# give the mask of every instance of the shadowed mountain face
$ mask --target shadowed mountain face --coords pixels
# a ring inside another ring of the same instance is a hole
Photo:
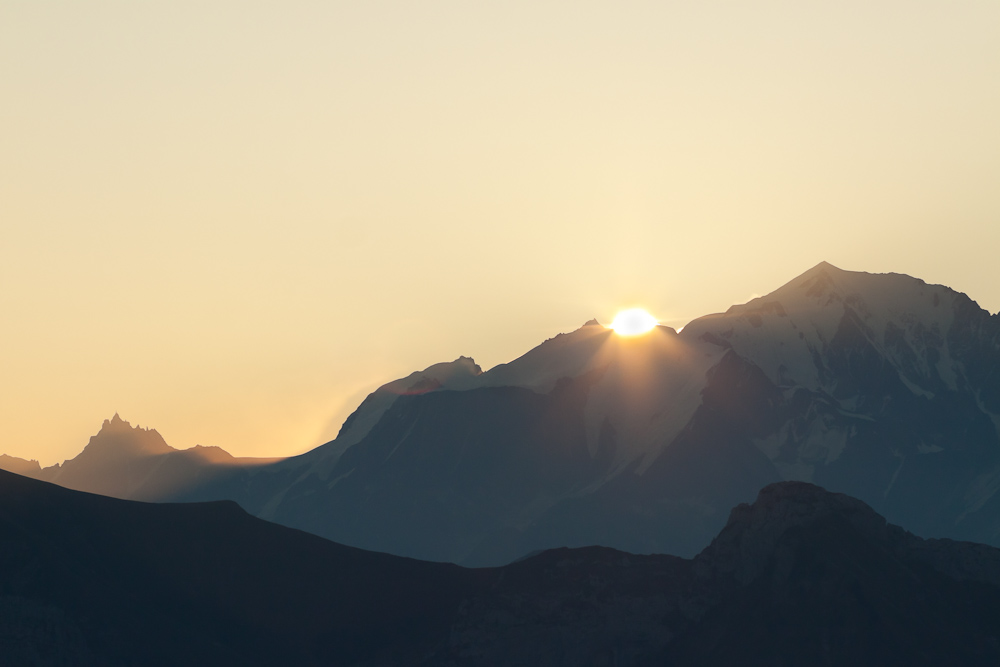
[[[764,488],[755,504],[736,507],[722,533],[696,559],[633,555],[600,547],[548,551],[501,568],[474,570],[363,551],[253,518],[232,503],[144,504],[81,493],[0,471],[0,664],[295,665],[717,665],[722,664],[995,665],[1000,656],[1000,551],[983,545],[920,539],[886,523],[862,502],[804,483],[784,483]]]
[[[258,516],[353,545],[427,559],[482,565],[500,564],[539,549],[600,544],[642,553],[665,552],[694,556],[723,527],[729,507],[752,499],[763,486],[781,480],[810,481],[860,498],[893,521],[923,536],[949,537],[1000,544],[1000,318],[981,309],[965,295],[906,276],[846,272],[824,262],[769,295],[692,322],[679,333],[665,326],[637,338],[622,338],[594,322],[546,341],[517,360],[484,372],[469,358],[434,366],[376,390],[345,423],[338,439],[303,456],[256,468],[199,468],[197,480],[178,473],[169,484],[146,484],[142,495],[115,481],[115,496],[155,500],[233,499]]]

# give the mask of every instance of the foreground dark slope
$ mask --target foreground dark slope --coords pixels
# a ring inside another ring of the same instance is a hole
[[[635,665],[822,664],[995,665],[1000,659],[1000,551],[980,545],[920,539],[889,525],[861,502],[802,483],[768,486],[753,505],[735,508],[724,531],[693,561],[667,556],[636,556],[604,548],[556,549],[497,569],[471,570],[357,550],[250,517],[232,503],[153,505],[92,496],[0,471],[0,664],[240,665]]]
[[[185,505],[136,503],[80,493],[0,471],[0,617],[2,621],[0,660],[7,663],[116,664],[350,664],[359,660],[372,665],[383,659],[396,664],[412,663],[426,653],[440,649],[456,607],[481,574],[451,565],[427,563],[359,550],[253,518],[231,502]]]
[[[695,576],[689,599],[709,607],[696,625],[668,648],[672,661],[686,665],[992,665],[1000,656],[1000,550],[983,545],[947,540],[924,540],[888,523],[859,500],[802,483],[787,482],[766,487],[753,505],[735,507],[725,529],[694,562]]]

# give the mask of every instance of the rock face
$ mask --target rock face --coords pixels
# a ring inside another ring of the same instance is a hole
[[[764,488],[755,503],[734,508],[723,532],[693,561],[666,555],[639,556],[601,547],[550,550],[500,568],[474,570],[363,551],[253,518],[231,502],[156,505],[96,497],[0,471],[0,659],[9,664],[368,665],[490,666],[504,664],[565,666],[804,664],[863,665],[996,665],[1000,655],[1000,550],[981,545],[918,538],[886,522],[860,501],[803,483],[781,483]]]
[[[839,664],[866,665],[903,664],[987,664],[1000,650],[1000,608],[997,604],[998,550],[982,545],[944,540],[923,540],[889,523],[859,500],[802,483],[784,483],[766,487],[753,505],[734,508],[726,528],[694,562],[694,582],[689,590],[689,609],[699,614],[697,623],[668,649],[675,664],[705,665],[736,664]]]
[[[709,566],[714,576],[730,576],[742,584],[750,583],[761,575],[780,543],[788,537],[789,533],[832,520],[844,522],[863,539],[877,543],[885,542],[892,537],[898,540],[904,539],[904,533],[890,535],[886,521],[861,501],[842,494],[832,494],[812,484],[789,482],[767,486],[762,490],[753,504],[741,504],[734,508],[725,527],[706,550],[698,557],[699,563]]]
[[[924,537],[946,537],[1000,545],[1000,316],[988,314],[962,293],[903,275],[847,272],[823,262],[769,295],[689,323],[680,333],[662,326],[643,336],[624,339],[594,322],[546,341],[517,359],[484,372],[468,357],[435,366],[380,387],[346,421],[337,439],[300,457],[252,468],[205,466],[137,486],[119,481],[85,489],[150,500],[234,499],[255,515],[352,545],[425,559],[496,566],[537,550],[599,544],[638,553],[697,554],[724,527],[729,507],[752,500],[760,489],[777,481],[805,481],[857,497],[894,522]],[[107,477],[134,475],[106,465]]]

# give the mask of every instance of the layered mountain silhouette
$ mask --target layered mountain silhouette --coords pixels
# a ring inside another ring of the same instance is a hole
[[[721,533],[693,561],[666,555],[638,556],[602,547],[550,550],[503,567],[474,570],[359,550],[254,518],[232,503],[148,504],[87,494],[0,471],[0,664],[280,665],[641,665],[820,664],[995,665],[1000,658],[1000,550],[978,544],[920,539],[885,521],[861,501],[804,483],[786,482],[765,487],[754,504],[735,507]]]
[[[643,337],[623,338],[592,321],[576,331],[551,338],[518,359],[485,372],[468,357],[438,365],[383,386],[367,398],[345,423],[337,439],[300,457],[253,467],[208,465],[181,481],[145,485],[144,496],[119,481],[114,496],[152,500],[234,499],[254,515],[355,546],[424,559],[478,565],[498,565],[544,548],[604,545],[636,553],[674,553],[688,558],[701,551],[724,525],[729,507],[751,500],[767,484],[789,480],[811,482],[860,498],[892,521],[921,536],[954,538],[1000,545],[1000,321],[962,293],[903,275],[848,272],[823,262],[771,294],[690,323],[679,333],[662,325]],[[93,479],[103,479],[111,467],[96,465]]]
[[[225,493],[225,481],[232,470],[258,467],[276,463],[281,459],[237,458],[217,447],[196,446],[186,450],[178,450],[169,446],[155,429],[133,427],[116,413],[111,419],[105,420],[100,430],[78,456],[63,463],[41,469],[37,462],[4,455],[0,457],[0,469],[55,483],[67,488],[120,498],[148,501],[171,499],[185,499],[190,494],[197,496],[205,489],[214,489],[213,493]]]

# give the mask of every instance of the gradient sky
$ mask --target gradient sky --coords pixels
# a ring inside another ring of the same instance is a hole
[[[0,451],[49,463],[75,455],[115,410],[133,423],[156,427],[172,446],[218,445],[240,456],[300,453],[334,436],[344,417],[377,385],[433,363],[470,354],[486,369],[594,316],[607,323],[619,308],[641,304],[671,326],[768,292],[824,259],[849,270],[903,272],[964,291],[993,313],[1000,309],[1000,3],[951,1],[731,2],[181,2],[4,0],[0,13]]]

